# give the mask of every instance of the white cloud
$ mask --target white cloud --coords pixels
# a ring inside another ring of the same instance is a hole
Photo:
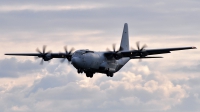
[[[106,75],[96,74],[95,73],[94,78],[90,79],[85,77],[85,74],[77,74],[75,70],[70,68],[70,66],[66,68],[67,65],[62,65],[57,68],[57,63],[52,63],[45,67],[45,72],[39,74],[47,74],[39,78],[33,77],[34,74],[26,77],[22,76],[17,79],[6,79],[8,80],[1,79],[3,84],[7,84],[3,81],[10,82],[14,82],[9,87],[5,86],[0,90],[1,97],[0,102],[4,102],[3,105],[7,107],[6,111],[19,110],[46,111],[51,111],[55,110],[64,111],[67,109],[71,111],[89,110],[98,109],[99,111],[108,110],[114,108],[120,110],[126,109],[127,110],[139,110],[143,111],[158,107],[159,106],[158,110],[170,110],[175,106],[180,104],[184,98],[188,98],[186,90],[190,90],[182,85],[175,85],[166,77],[159,73],[151,71],[149,75],[147,75],[143,72],[137,74],[137,70],[140,66],[136,67],[136,69],[132,69],[132,72],[128,71],[127,72],[123,71],[116,73],[113,78],[107,77]]]

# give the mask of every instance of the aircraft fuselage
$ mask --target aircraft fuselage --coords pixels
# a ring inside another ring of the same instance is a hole
[[[71,62],[74,67],[78,70],[78,73],[86,72],[85,73],[89,72],[93,73],[97,72],[102,73],[111,74],[111,75],[121,69],[124,64],[119,62],[121,61],[120,60],[113,59],[109,59],[109,60],[104,56],[104,52],[97,52],[86,50],[77,50],[77,51],[73,53]],[[126,59],[127,61],[130,59]]]

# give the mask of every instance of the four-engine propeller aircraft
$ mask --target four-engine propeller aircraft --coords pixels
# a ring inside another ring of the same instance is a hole
[[[34,56],[38,58],[42,58],[41,63],[42,64],[44,59],[44,61],[48,61],[54,58],[62,58],[61,62],[64,62],[65,59],[69,59],[67,60],[76,68],[78,73],[86,73],[86,76],[92,78],[94,73],[103,73],[110,77],[113,77],[113,74],[117,72],[131,59],[153,58],[163,58],[155,56],[149,57],[149,55],[153,55],[160,54],[169,53],[172,51],[181,50],[192,49],[196,49],[196,47],[186,47],[174,48],[154,49],[144,49],[148,46],[144,45],[141,48],[138,41],[136,44],[137,45],[137,49],[138,50],[134,49],[129,50],[129,40],[128,25],[126,22],[124,25],[121,42],[119,50],[116,50],[115,45],[114,43],[113,46],[113,51],[110,51],[108,48],[107,51],[102,52],[98,52],[89,50],[78,50],[73,53],[73,47],[69,52],[65,46],[65,53],[57,53],[45,52],[46,46],[43,47],[43,51],[42,52],[38,49],[35,50],[39,53],[20,53],[4,54],[6,55],[27,56]]]

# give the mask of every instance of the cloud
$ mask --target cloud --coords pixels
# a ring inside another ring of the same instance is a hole
[[[86,1],[71,1],[61,0],[57,1],[51,0],[48,1],[42,0],[29,1],[25,0],[15,0],[13,1],[5,1],[1,2],[0,11],[0,19],[1,23],[0,28],[0,49],[0,104],[1,106],[0,111],[64,111],[107,111],[111,112],[122,111],[165,111],[169,112],[180,111],[199,111],[199,85],[198,80],[200,79],[198,74],[199,60],[199,50],[194,50],[175,52],[163,55],[166,58],[160,59],[153,59],[143,60],[139,64],[138,60],[132,60],[128,63],[112,78],[108,77],[104,74],[95,74],[92,79],[86,78],[85,74],[77,74],[77,71],[72,66],[68,66],[66,63],[60,64],[59,59],[54,59],[49,63],[45,62],[43,66],[39,65],[39,61],[34,61],[32,57],[20,57],[10,58],[3,53],[16,52],[21,52],[25,53],[34,52],[37,47],[41,48],[44,45],[49,45],[47,49],[56,52],[63,51],[63,46],[68,45],[69,50],[72,46],[78,49],[104,50],[108,47],[111,48],[111,43],[119,43],[122,33],[123,25],[126,21],[129,25],[130,45],[134,47],[136,41],[141,41],[141,44],[146,43],[151,48],[158,48],[188,46],[196,46],[198,49],[199,41],[199,5],[198,1],[186,1],[178,2],[170,0],[166,1],[135,1],[131,0],[123,1],[104,0],[100,2],[88,0]]]
[[[26,71],[22,69],[13,69],[19,72],[18,80],[14,77],[12,77],[13,80],[7,78],[8,86],[5,86],[6,83],[2,82],[1,85],[1,94],[2,98],[0,102],[5,102],[1,105],[7,106],[7,109],[1,111],[23,110],[44,111],[48,111],[58,109],[61,111],[65,111],[67,109],[71,111],[78,111],[82,110],[86,111],[90,111],[98,109],[100,111],[108,110],[113,111],[128,110],[138,110],[145,111],[150,110],[154,111],[153,107],[160,111],[167,110],[167,111],[181,109],[185,104],[187,100],[195,101],[192,98],[193,94],[186,92],[189,91],[193,93],[198,94],[198,90],[190,88],[194,86],[198,88],[197,84],[192,84],[194,79],[185,80],[179,79],[178,83],[170,79],[162,73],[151,69],[148,64],[142,63],[141,64],[137,63],[137,64],[130,62],[118,73],[115,74],[113,78],[110,78],[105,75],[101,74],[95,74],[93,79],[85,78],[85,74],[77,74],[71,65],[71,67],[66,65],[58,65],[58,61],[54,61],[49,64],[45,64],[45,68],[39,68],[44,70],[39,71],[35,70],[32,74],[34,75],[26,75]],[[37,67],[34,67],[30,64],[34,62],[28,61],[18,61],[14,58],[3,60],[0,61],[8,64],[14,63],[21,66],[26,65],[27,68],[32,67],[30,70],[26,69],[29,73],[32,69],[37,69]],[[33,77],[36,73],[38,78]],[[28,83],[24,81],[24,79],[30,82]],[[198,105],[198,100],[197,100],[195,104]],[[36,63],[35,63],[40,67],[42,67]],[[23,83],[19,84],[19,81]],[[115,108],[114,110],[111,108]]]
[[[38,64],[33,62],[29,60],[27,60],[24,62],[17,61],[17,59],[15,58],[9,58],[11,59],[0,60],[0,77],[19,77],[21,75],[26,75],[31,74],[37,72],[41,72],[41,67],[43,68],[42,66],[38,66]]]
[[[40,11],[61,11],[76,10],[89,10],[98,8],[102,8],[104,6],[102,5],[95,4],[92,4],[88,5],[67,5],[69,6],[65,5],[61,5],[57,6],[53,5],[47,5],[49,6],[45,5],[46,6],[38,5],[19,5],[7,6],[9,5],[5,6],[7,5],[0,6],[0,12],[4,12],[19,11],[37,11],[35,12]]]
[[[199,63],[197,65],[183,66],[178,67],[173,69],[174,72],[180,72],[189,73],[187,72],[191,73],[189,72],[198,73],[200,72],[200,71],[199,67],[200,68],[199,60],[197,63]]]
[[[101,74],[95,74],[93,79],[85,78],[85,74],[77,74],[75,70],[71,69],[70,71],[71,66],[66,68],[65,64],[57,68],[57,63],[53,62],[51,64],[46,66],[46,72],[41,72],[38,78],[32,79],[31,84],[28,86],[25,82],[21,85],[11,85],[10,89],[5,88],[7,87],[2,88],[1,93],[2,98],[0,102],[5,102],[2,104],[8,108],[2,111],[20,110],[45,111],[56,110],[63,111],[67,110],[74,111],[90,111],[98,109],[100,111],[108,110],[112,111],[119,110],[117,111],[126,110],[142,110],[140,111],[152,110],[152,108],[159,107],[155,110],[170,110],[175,106],[180,104],[183,99],[187,98],[187,89],[182,85],[174,84],[166,77],[160,73],[156,73],[150,70],[148,66],[140,66],[133,68],[131,68],[132,63],[131,62],[127,65],[130,67],[123,69],[129,69],[132,71],[121,71],[114,76],[116,77],[110,78],[105,75]],[[28,61],[20,62],[16,61],[16,64],[23,64]],[[148,68],[148,75],[145,73]],[[19,78],[25,77],[22,74]],[[141,70],[138,68],[146,68]],[[115,108],[114,110],[111,108]]]
[[[30,111],[30,110],[27,106],[23,106],[17,107],[19,106],[14,106],[10,109],[13,111]]]

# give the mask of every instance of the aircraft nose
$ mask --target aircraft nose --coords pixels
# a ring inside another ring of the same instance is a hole
[[[71,61],[73,66],[76,68],[80,68],[81,61],[80,58],[76,57],[73,57]]]

